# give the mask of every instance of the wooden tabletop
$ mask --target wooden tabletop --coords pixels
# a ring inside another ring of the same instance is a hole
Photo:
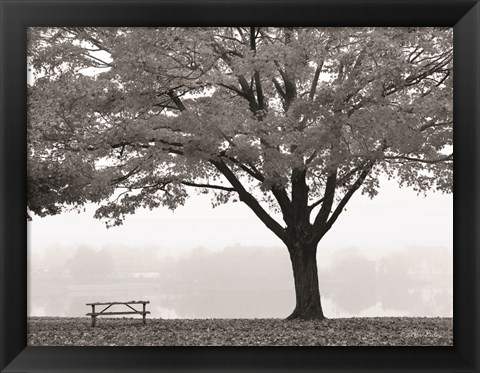
[[[151,302],[147,301],[128,301],[126,302],[102,302],[88,303],[85,305],[107,305],[124,304],[147,304]]]

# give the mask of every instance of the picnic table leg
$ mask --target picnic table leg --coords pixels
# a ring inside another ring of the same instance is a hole
[[[146,324],[146,305],[147,304],[143,303],[143,324]]]
[[[95,311],[95,305],[92,305],[92,327],[95,327],[96,323],[96,316],[94,315]]]

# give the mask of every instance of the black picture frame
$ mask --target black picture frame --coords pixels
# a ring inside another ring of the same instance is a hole
[[[148,372],[314,372],[480,372],[479,317],[479,244],[480,130],[480,4],[473,0],[276,0],[206,0],[148,1],[122,0],[114,1],[0,0],[1,49],[0,186],[0,372]],[[26,169],[26,31],[28,26],[88,26],[120,25],[125,26],[222,26],[226,25],[317,26],[443,26],[454,27],[454,273],[454,347],[393,347],[371,348],[345,347],[182,347],[27,347],[27,285]]]

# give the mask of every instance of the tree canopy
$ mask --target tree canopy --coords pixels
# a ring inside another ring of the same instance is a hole
[[[270,28],[266,27],[170,28],[30,28],[28,34],[28,58],[33,77],[28,89],[28,210],[40,216],[59,213],[66,208],[77,208],[89,202],[98,203],[96,217],[105,219],[108,225],[120,225],[126,216],[143,207],[152,209],[161,206],[174,209],[183,204],[192,192],[212,193],[214,206],[235,200],[245,202],[265,225],[286,243],[289,229],[307,231],[316,242],[328,231],[357,189],[373,197],[379,192],[379,178],[383,175],[421,192],[433,189],[451,193],[453,160],[452,67],[452,30],[440,28]]]

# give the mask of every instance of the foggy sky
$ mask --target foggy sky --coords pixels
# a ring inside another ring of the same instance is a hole
[[[202,196],[194,196],[187,201],[186,205],[173,212],[164,207],[152,210],[138,210],[135,215],[127,216],[123,226],[106,229],[102,222],[93,218],[94,207],[88,207],[86,212],[78,214],[74,212],[51,217],[41,218],[35,217],[32,223],[28,223],[29,243],[33,250],[41,250],[53,243],[64,244],[85,244],[100,245],[113,243],[139,245],[159,245],[166,250],[183,251],[199,246],[217,249],[236,244],[269,246],[282,244],[280,240],[264,226],[246,206],[240,203],[225,205],[212,209],[208,197]],[[453,238],[453,196],[430,192],[427,197],[419,196],[410,189],[398,187],[395,181],[382,181],[379,195],[372,200],[358,192],[352,199],[331,229],[321,241],[320,248],[331,250],[337,247],[353,246],[359,247],[368,254],[394,249],[401,249],[411,245],[434,245],[451,247]]]

